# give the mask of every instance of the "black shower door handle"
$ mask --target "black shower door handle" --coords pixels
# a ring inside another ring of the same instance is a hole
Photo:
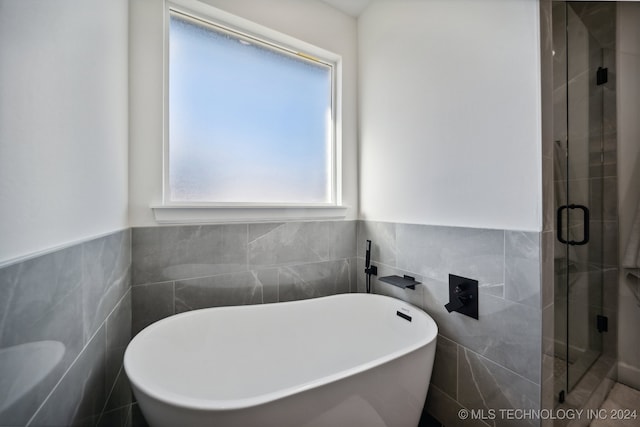
[[[590,236],[589,231],[590,215],[589,210],[586,206],[582,205],[571,204],[559,207],[557,211],[557,237],[560,242],[564,244],[575,245],[584,245],[588,243]],[[578,209],[582,210],[583,214],[583,239],[579,241],[570,240],[568,241],[563,238],[563,229],[562,212],[566,209]]]

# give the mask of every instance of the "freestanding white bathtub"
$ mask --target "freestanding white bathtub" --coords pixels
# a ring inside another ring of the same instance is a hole
[[[429,316],[418,308],[392,298],[369,294],[343,294],[315,299],[271,304],[203,309],[180,314],[156,322],[139,333],[127,347],[124,366],[143,414],[151,427],[249,426],[298,427],[346,427],[355,426],[378,427],[417,427],[429,385],[436,344],[437,326]]]

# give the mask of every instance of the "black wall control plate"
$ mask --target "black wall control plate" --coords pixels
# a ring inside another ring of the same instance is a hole
[[[465,305],[459,308],[455,311],[478,320],[478,281],[473,279],[467,278],[460,276],[449,274],[449,301],[456,301],[460,294],[456,293],[456,288],[459,288],[463,290],[463,297]]]

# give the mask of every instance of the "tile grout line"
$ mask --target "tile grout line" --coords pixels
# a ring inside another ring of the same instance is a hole
[[[536,386],[541,388],[541,384],[536,383],[536,382],[525,377],[521,374],[509,368],[504,366],[497,362],[471,349],[466,347],[461,344],[458,344],[465,350],[475,354],[477,356],[490,362],[503,369]]]
[[[393,240],[394,266],[396,268],[398,268],[399,249],[398,242],[398,228],[397,223],[393,223]]]
[[[120,367],[113,383],[106,399],[105,400],[103,407],[98,418],[98,423],[97,421],[96,425],[99,425],[105,413],[109,412],[111,411],[105,411],[111,397],[112,396],[119,378],[122,374],[124,369],[123,364]],[[112,409],[114,410],[119,409],[120,407],[116,408]],[[105,337],[105,342],[106,340],[106,335]]]
[[[482,402],[484,408],[488,409],[491,407],[486,400],[484,395],[481,390],[481,388],[476,377],[476,373],[475,373],[471,362],[466,351],[464,353],[464,358],[471,374],[471,378],[474,384],[478,394]],[[495,427],[495,420],[494,425]]]
[[[78,360],[83,354],[87,348],[89,346],[103,326],[105,327],[105,337],[106,335],[106,323],[109,317],[111,316],[122,301],[130,291],[130,288],[127,291],[114,307],[84,346],[66,370],[47,395],[31,417],[25,425],[27,427],[29,427],[37,415],[58,387],[62,381],[67,375],[70,371],[75,365]]]
[[[132,229],[129,227],[125,227],[113,231],[91,236],[48,248],[24,255],[8,259],[4,261],[0,261],[0,269],[2,269],[26,262],[44,256],[48,255],[87,243],[117,234]]]
[[[351,258],[345,257],[341,258],[313,261],[307,261],[292,263],[267,265],[263,265],[247,270],[241,270],[201,276],[190,277],[170,280],[165,280],[154,282],[150,282],[139,284],[132,284],[132,287],[136,287],[153,286],[163,284],[209,278],[236,274],[249,273],[256,271],[294,267],[308,265],[338,262],[343,261],[347,261]]]
[[[432,383],[430,383],[429,388],[429,389],[433,388],[444,395],[447,398],[453,401],[458,404],[461,408],[465,409],[470,412],[470,409],[466,406],[461,403],[457,398],[455,399],[453,398],[439,387]],[[484,420],[480,420],[483,426],[490,427]],[[443,427],[445,427],[444,425],[443,423]]]
[[[372,259],[372,262],[374,262],[379,266],[381,265],[389,268],[394,270],[398,270],[405,273],[413,275],[415,277],[420,278],[423,280],[429,280],[446,285],[447,285],[447,282],[434,277],[415,272],[411,270],[405,269],[399,267],[395,267],[389,264]],[[482,292],[482,296],[487,296],[499,299],[511,304],[515,304],[526,307],[531,308],[536,308],[531,305],[516,301],[514,301],[486,292]],[[423,287],[427,288],[427,284],[422,283]],[[365,258],[357,257],[357,259],[363,260]],[[480,285],[480,289],[484,289],[484,287]],[[505,285],[504,283],[496,285]]]
[[[131,402],[131,403],[119,406],[104,412],[104,414],[109,414],[122,409],[125,408],[131,407],[133,404],[133,402]],[[99,421],[98,423],[95,425],[99,425]],[[98,420],[101,421],[101,419]]]
[[[246,271],[251,271],[249,264],[249,224],[246,224],[245,235],[246,235],[245,256],[245,267]]]
[[[502,250],[503,254],[503,270],[502,268],[503,276],[503,287],[502,298],[507,301],[508,301],[507,296],[507,280],[506,282],[507,274],[507,257],[506,253],[507,251],[506,238],[506,234],[507,234],[506,230],[503,230],[503,246]]]
[[[460,360],[459,362],[460,354],[460,346],[461,345],[456,342],[456,395],[455,399],[457,402],[459,398],[459,394],[460,374],[459,370]]]

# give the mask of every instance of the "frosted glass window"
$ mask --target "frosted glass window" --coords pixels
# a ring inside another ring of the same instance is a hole
[[[333,203],[332,65],[253,39],[173,11],[170,15],[169,38],[169,92],[168,197],[174,202],[289,204]]]

